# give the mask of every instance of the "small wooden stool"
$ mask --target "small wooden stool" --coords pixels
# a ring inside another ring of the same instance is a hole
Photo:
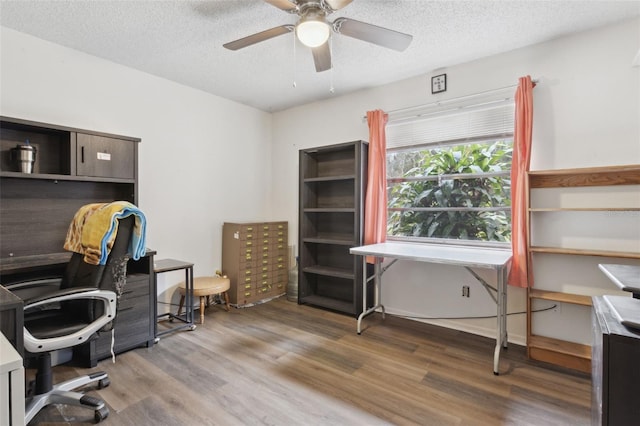
[[[226,304],[226,311],[229,311],[229,302],[228,291],[230,287],[230,280],[225,277],[207,276],[209,277],[197,277],[193,279],[193,297],[200,297],[200,324],[204,324],[204,316],[205,304],[209,306],[209,296],[223,293]],[[177,315],[180,315],[184,303],[186,291],[186,285],[184,281],[178,285],[178,290],[181,295],[178,312]]]

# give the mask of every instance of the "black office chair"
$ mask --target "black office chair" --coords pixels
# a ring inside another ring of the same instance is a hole
[[[85,343],[100,331],[109,331],[116,316],[117,300],[115,289],[121,289],[125,282],[129,243],[134,229],[134,216],[119,220],[118,232],[105,265],[91,265],[84,262],[82,254],[74,253],[61,278],[11,284],[7,287],[24,300],[24,345],[27,358],[36,356],[37,370],[35,384],[32,388],[33,395],[26,398],[25,423],[29,423],[44,407],[53,404],[67,404],[93,409],[96,423],[107,417],[110,412],[103,401],[72,390],[94,383],[101,389],[110,384],[107,373],[98,372],[82,376],[56,385],[52,384],[52,352]]]

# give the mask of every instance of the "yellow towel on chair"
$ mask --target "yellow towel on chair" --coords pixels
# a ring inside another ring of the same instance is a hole
[[[64,249],[70,251],[82,254],[85,254],[85,248],[83,245],[83,231],[87,218],[93,214],[98,209],[104,205],[104,203],[94,203],[85,205],[79,208],[74,217],[69,227],[64,245]],[[100,247],[99,241],[94,247]],[[93,264],[98,264],[93,262],[87,262]]]
[[[118,201],[110,203],[95,203],[82,206],[76,213],[67,233],[64,249],[83,254],[85,262],[96,265],[105,263],[116,236],[118,225],[118,219],[131,215],[135,215],[134,235],[129,250],[133,258],[137,260],[144,249],[146,220],[143,213],[132,204],[125,201]]]

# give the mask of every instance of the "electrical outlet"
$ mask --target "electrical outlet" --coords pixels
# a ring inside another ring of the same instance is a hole
[[[466,285],[463,285],[462,288],[462,296],[465,297],[470,297],[470,287]]]

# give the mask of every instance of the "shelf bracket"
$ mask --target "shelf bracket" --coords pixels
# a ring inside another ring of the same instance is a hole
[[[489,284],[481,277],[474,271],[469,267],[465,267],[474,277],[477,280],[481,283],[490,296],[494,301],[496,303],[498,303],[497,296],[498,290],[494,287]],[[495,295],[491,292],[495,292]]]

